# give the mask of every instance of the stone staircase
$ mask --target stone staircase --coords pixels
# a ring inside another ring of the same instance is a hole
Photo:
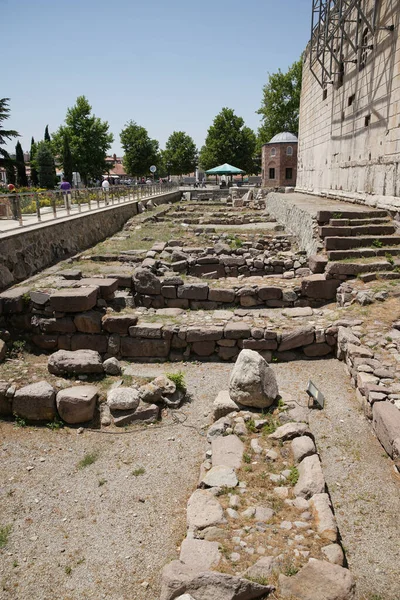
[[[400,231],[389,213],[383,210],[371,210],[361,211],[343,210],[339,213],[332,211],[325,210],[317,212],[318,234],[323,242],[326,259],[325,272],[333,276],[359,276],[364,279],[372,280],[377,273],[387,279],[399,277],[400,265]]]

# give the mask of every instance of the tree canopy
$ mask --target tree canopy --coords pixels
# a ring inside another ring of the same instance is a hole
[[[73,176],[73,161],[70,149],[69,140],[68,134],[66,133],[63,138],[63,145],[62,160],[64,177],[68,182],[72,184]]]
[[[68,136],[70,149],[76,169],[80,174],[82,179],[86,184],[90,178],[99,179],[106,170],[106,164],[105,159],[113,141],[113,136],[109,131],[109,125],[107,121],[103,121],[91,113],[92,108],[85,96],[79,96],[74,106],[68,109],[65,121],[65,125],[60,127],[58,131],[53,135],[53,145],[57,155],[63,156],[63,139],[66,134]]]
[[[30,157],[30,161],[31,173],[30,178],[33,185],[34,186],[38,186],[39,182],[37,169],[36,166],[36,160],[35,160],[37,149],[34,138],[32,136],[31,140]]]
[[[281,132],[287,131],[297,135],[298,131],[300,101],[302,74],[302,57],[299,60],[293,63],[286,73],[279,72],[268,75],[268,82],[263,88],[263,95],[262,104],[257,113],[261,115],[262,123],[258,131],[258,139],[260,147],[263,143],[268,143],[273,136]]]
[[[208,132],[205,143],[200,152],[200,164],[203,169],[207,170],[221,164],[228,163],[243,170],[247,173],[253,173],[253,161],[256,145],[256,137],[254,132],[250,128],[245,126],[242,118],[236,115],[233,110],[225,107],[215,118]]]
[[[193,172],[195,170],[197,163],[197,149],[195,143],[191,137],[184,132],[180,131],[174,131],[167,140],[166,147],[163,153],[163,159],[167,168],[168,174],[179,175]]]
[[[10,98],[0,98],[0,165],[4,165],[11,160],[7,151],[3,147],[6,141],[19,136],[18,132],[14,130],[7,130],[3,128],[3,122],[9,118],[10,111],[9,104]]]
[[[132,120],[127,123],[125,127],[121,132],[120,136],[121,142],[124,152],[123,165],[129,175],[134,176],[144,176],[149,174],[149,167],[154,164],[156,167],[159,160],[159,146],[158,141],[150,138],[146,129],[140,126]]]

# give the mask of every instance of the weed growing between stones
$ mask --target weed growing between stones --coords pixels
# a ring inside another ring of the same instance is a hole
[[[26,427],[27,425],[26,420],[20,417],[16,414],[14,412],[14,416],[13,414],[15,420],[14,423],[14,427]]]
[[[84,457],[78,462],[77,467],[78,469],[82,469],[92,464],[96,461],[98,457],[98,453],[95,451],[90,453],[86,453]]]
[[[186,386],[184,374],[182,371],[180,371],[176,373],[166,373],[166,377],[175,383],[176,387],[177,390],[180,391],[185,392],[187,388]]]
[[[145,472],[145,468],[141,467],[138,468],[132,471],[132,475],[136,477],[143,475]]]
[[[7,544],[9,536],[11,532],[12,526],[10,525],[6,525],[4,526],[0,526],[0,548],[4,548]]]

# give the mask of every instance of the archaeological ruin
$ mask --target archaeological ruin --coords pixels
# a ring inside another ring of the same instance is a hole
[[[398,166],[399,1],[313,1],[312,37],[305,51],[298,145],[287,133],[263,147],[263,187],[181,188],[0,234],[0,422],[2,458],[0,538],[1,586],[7,600],[34,598],[40,580],[41,600],[91,598],[150,600],[282,600],[400,600],[400,492],[400,250]]]

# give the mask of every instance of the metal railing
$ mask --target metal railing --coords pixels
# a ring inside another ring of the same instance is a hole
[[[0,230],[31,225],[45,221],[65,217],[122,203],[145,200],[156,195],[180,189],[177,184],[164,184],[125,186],[110,185],[109,189],[97,188],[91,188],[73,189],[67,192],[61,190],[35,191],[18,193],[0,194]]]

